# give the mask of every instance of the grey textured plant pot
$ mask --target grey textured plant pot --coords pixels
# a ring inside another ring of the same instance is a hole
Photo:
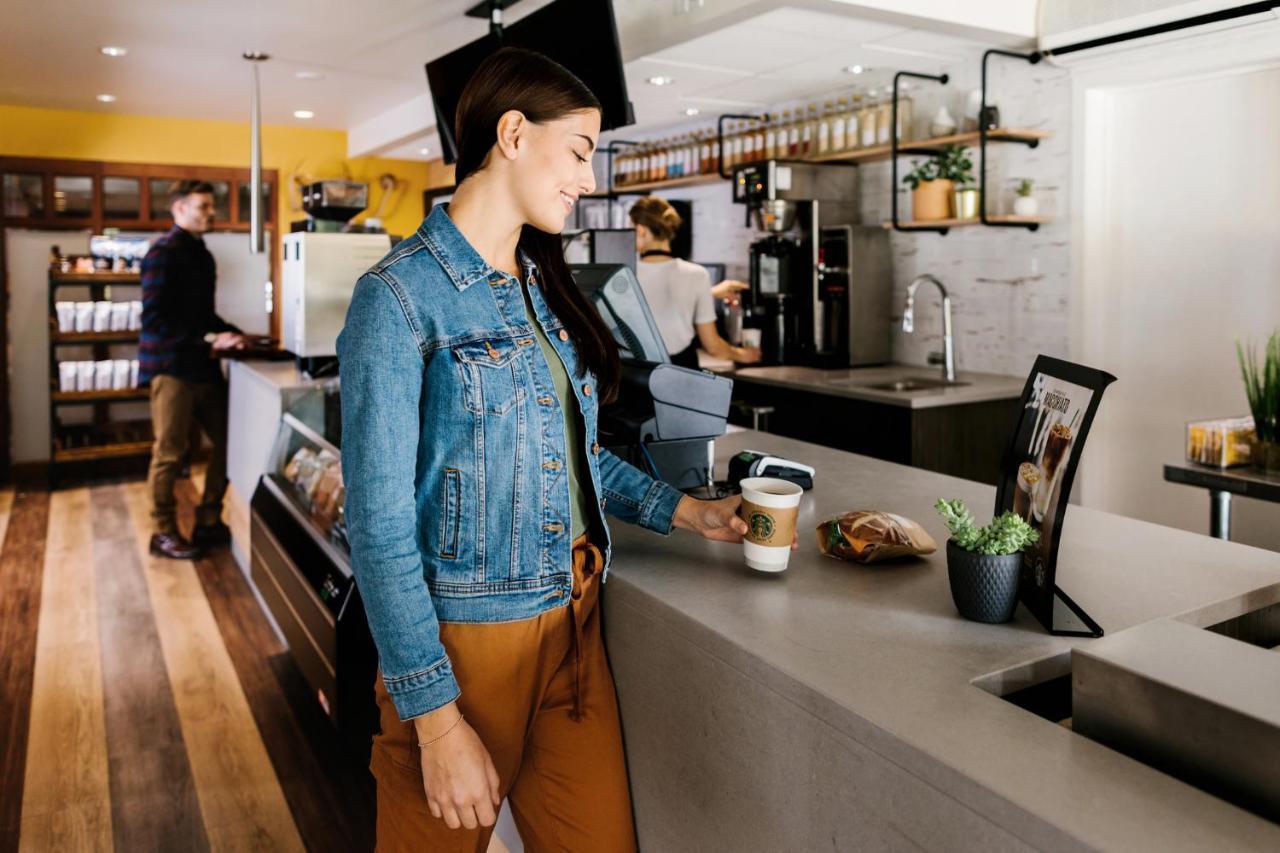
[[[1004,623],[1012,620],[1018,602],[1018,587],[1022,557],[1021,553],[999,556],[985,555],[972,553],[955,544],[953,540],[948,540],[946,549],[949,581],[953,600],[960,614],[967,619],[987,623]]]

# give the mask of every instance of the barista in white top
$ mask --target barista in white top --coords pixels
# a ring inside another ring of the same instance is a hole
[[[759,348],[734,346],[719,336],[715,326],[714,298],[732,298],[732,294],[746,286],[739,282],[726,281],[714,291],[704,267],[673,257],[669,242],[681,225],[680,216],[668,202],[658,197],[649,196],[637,201],[629,214],[636,231],[636,244],[641,256],[637,269],[638,279],[672,362],[683,367],[698,368],[697,351],[698,344],[712,356],[741,363],[754,363],[762,359]]]

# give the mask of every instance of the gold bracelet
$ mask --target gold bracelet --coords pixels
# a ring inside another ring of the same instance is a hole
[[[447,730],[440,735],[426,742],[420,742],[417,744],[420,748],[424,748],[437,742],[446,736],[464,719],[464,715],[460,714],[458,718],[450,726]]]

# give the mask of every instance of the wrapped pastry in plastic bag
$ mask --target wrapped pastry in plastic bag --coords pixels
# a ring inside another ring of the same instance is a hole
[[[937,549],[936,543],[926,530],[915,521],[895,514],[878,511],[851,511],[828,519],[817,526],[817,537],[820,550],[825,555],[863,563],[877,562],[900,557],[922,555],[932,553]]]

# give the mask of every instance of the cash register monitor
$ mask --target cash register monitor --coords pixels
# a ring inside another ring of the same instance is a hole
[[[571,264],[570,268],[578,287],[592,302],[618,343],[620,358],[626,361],[657,363],[670,363],[667,351],[634,272],[629,266],[611,264]]]

